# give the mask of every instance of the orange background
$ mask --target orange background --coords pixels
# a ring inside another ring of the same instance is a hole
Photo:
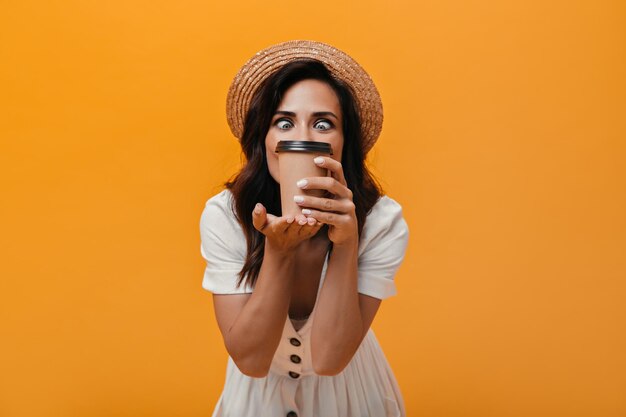
[[[64,1],[4,0],[0,17],[0,322],[0,417],[209,416],[223,386],[227,358],[214,317],[211,295],[200,287],[205,263],[200,255],[199,220],[205,202],[239,166],[239,149],[226,124],[224,106],[229,83],[240,66],[259,49],[289,39],[312,39],[330,43],[350,54],[368,70],[381,92],[385,111],[384,131],[368,160],[389,195],[401,203],[411,232],[407,256],[397,276],[399,294],[384,302],[373,326],[403,390],[409,416],[435,417],[626,416],[626,143],[626,4],[622,1],[468,1],[336,2]]]

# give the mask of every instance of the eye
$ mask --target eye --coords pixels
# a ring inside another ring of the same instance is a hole
[[[333,126],[333,124],[329,121],[325,119],[321,119],[314,125],[322,127],[318,130],[327,130],[332,128]]]
[[[279,129],[284,130],[289,127],[294,125],[288,119],[284,119],[284,118],[276,121],[275,124]]]

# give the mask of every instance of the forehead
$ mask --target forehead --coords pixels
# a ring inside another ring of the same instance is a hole
[[[303,80],[294,84],[286,91],[280,104],[278,110],[286,110],[298,112],[298,110],[305,111],[322,111],[326,110],[330,111],[339,112],[340,108],[339,100],[334,90],[327,83],[317,80]]]

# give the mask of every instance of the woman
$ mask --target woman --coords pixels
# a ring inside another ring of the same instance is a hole
[[[311,41],[288,41],[260,51],[242,67],[231,85],[227,100],[227,116],[232,132],[239,139],[247,161],[233,180],[226,183],[226,189],[207,200],[200,222],[201,252],[207,263],[202,287],[212,292],[216,317],[229,356],[225,386],[212,416],[277,416],[298,417],[405,416],[404,402],[395,378],[370,326],[383,299],[395,294],[394,275],[402,261],[408,240],[408,229],[399,204],[383,193],[365,166],[365,157],[382,129],[382,107],[378,93],[369,76],[351,57],[329,45]],[[334,154],[313,160],[331,174],[327,177],[309,177],[297,182],[300,188],[325,190],[325,197],[301,196],[302,215],[281,217],[278,159],[274,148],[280,139],[330,142]]]

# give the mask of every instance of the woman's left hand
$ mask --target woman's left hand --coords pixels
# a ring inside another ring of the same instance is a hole
[[[324,177],[307,177],[298,181],[298,186],[303,189],[320,189],[325,190],[332,195],[332,198],[324,198],[305,195],[299,195],[304,200],[296,203],[301,207],[305,216],[315,218],[318,222],[329,224],[328,236],[334,245],[354,244],[358,243],[358,224],[355,212],[355,206],[353,202],[353,193],[347,186],[341,163],[335,159],[320,156],[314,159],[317,166],[329,169],[332,176]],[[300,185],[303,181],[307,181],[305,185]]]

